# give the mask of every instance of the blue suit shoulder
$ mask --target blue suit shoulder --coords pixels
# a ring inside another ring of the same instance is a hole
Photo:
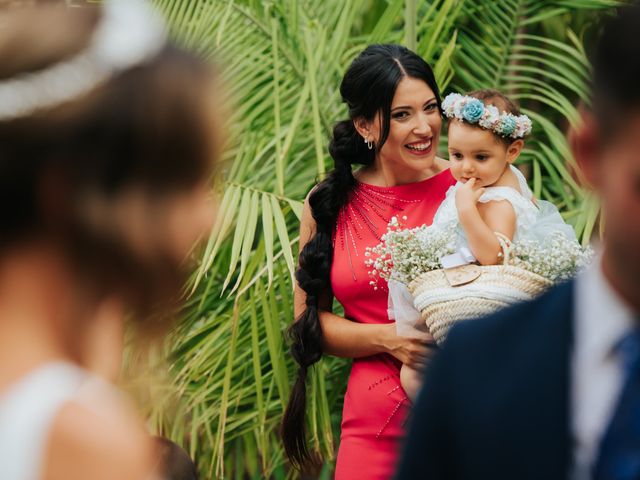
[[[518,479],[563,478],[568,462],[568,377],[571,330],[573,281],[557,286],[537,299],[509,307],[486,317],[461,322],[452,328],[443,346],[426,370],[423,386],[412,412],[413,418],[398,478],[403,480],[425,478],[437,480],[457,479]]]
[[[564,478],[569,456],[568,444],[568,377],[571,331],[572,281],[555,287],[537,299],[509,307],[486,317],[461,322],[451,329],[447,340],[426,370],[423,386],[414,406],[412,424],[398,478],[403,480],[425,478],[437,480],[458,479],[516,479]]]
[[[513,344],[528,343],[534,338],[551,330],[558,332],[569,320],[572,308],[572,293],[574,282],[568,281],[553,287],[538,298],[510,306],[490,315],[457,323],[450,331],[445,346],[456,346],[468,349],[480,348],[485,349],[483,345],[490,344],[494,346],[502,345],[506,348],[513,348]]]
[[[573,282],[569,281],[558,285],[534,300],[513,305],[488,316],[460,322],[452,328],[439,355],[442,359],[436,363],[445,362],[450,370],[464,371],[465,377],[472,372],[489,371],[506,373],[524,364],[538,363],[554,351],[565,350],[571,337],[571,319]]]

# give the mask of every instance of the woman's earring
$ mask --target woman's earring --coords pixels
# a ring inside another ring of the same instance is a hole
[[[364,141],[367,145],[368,149],[371,150],[373,149],[373,142],[365,138]]]

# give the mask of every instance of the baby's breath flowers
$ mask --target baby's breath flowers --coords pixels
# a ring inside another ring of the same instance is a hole
[[[541,242],[525,239],[515,243],[511,264],[535,273],[555,282],[571,278],[575,273],[589,264],[593,257],[593,250],[589,247],[583,248],[574,240],[568,238],[559,231],[554,231]]]
[[[425,226],[409,229],[404,229],[397,217],[393,217],[389,223],[387,231],[381,238],[381,242],[376,246],[367,248],[364,256],[368,257],[365,263],[370,268],[369,273],[372,279],[370,283],[374,289],[378,288],[379,279],[387,280],[392,279],[407,284],[422,273],[441,268],[440,258],[455,252],[455,224],[451,224],[449,228],[437,228]]]
[[[456,222],[451,222],[443,226],[424,226],[408,229],[403,227],[397,217],[393,217],[379,244],[366,250],[366,265],[370,268],[371,286],[375,289],[379,288],[379,279],[396,280],[407,285],[422,273],[442,268],[441,258],[455,252]],[[588,247],[583,249],[575,239],[569,238],[560,231],[555,231],[540,241],[525,239],[513,243],[510,264],[540,275],[554,282],[569,278],[589,263],[593,256],[593,251]]]

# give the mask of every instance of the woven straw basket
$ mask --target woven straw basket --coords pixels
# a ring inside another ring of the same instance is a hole
[[[503,265],[495,265],[485,266],[469,265],[466,271],[461,267],[463,271],[459,284],[451,281],[452,275],[443,269],[423,273],[411,282],[408,288],[413,297],[416,308],[420,310],[430,332],[439,345],[443,342],[450,327],[458,321],[482,316],[514,303],[531,299],[544,292],[552,284],[550,280],[522,268],[508,265],[512,247],[509,239],[500,234],[496,234],[503,250]]]

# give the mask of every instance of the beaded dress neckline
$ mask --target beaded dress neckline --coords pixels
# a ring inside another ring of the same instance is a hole
[[[357,281],[356,269],[354,267],[354,257],[359,257],[362,253],[358,248],[358,243],[363,240],[363,235],[371,235],[379,241],[392,217],[402,212],[409,205],[423,201],[423,188],[443,174],[449,174],[449,170],[447,169],[421,181],[387,187],[377,186],[357,180],[349,201],[342,207],[337,216],[334,240],[334,249],[338,247],[346,251],[353,280]]]

